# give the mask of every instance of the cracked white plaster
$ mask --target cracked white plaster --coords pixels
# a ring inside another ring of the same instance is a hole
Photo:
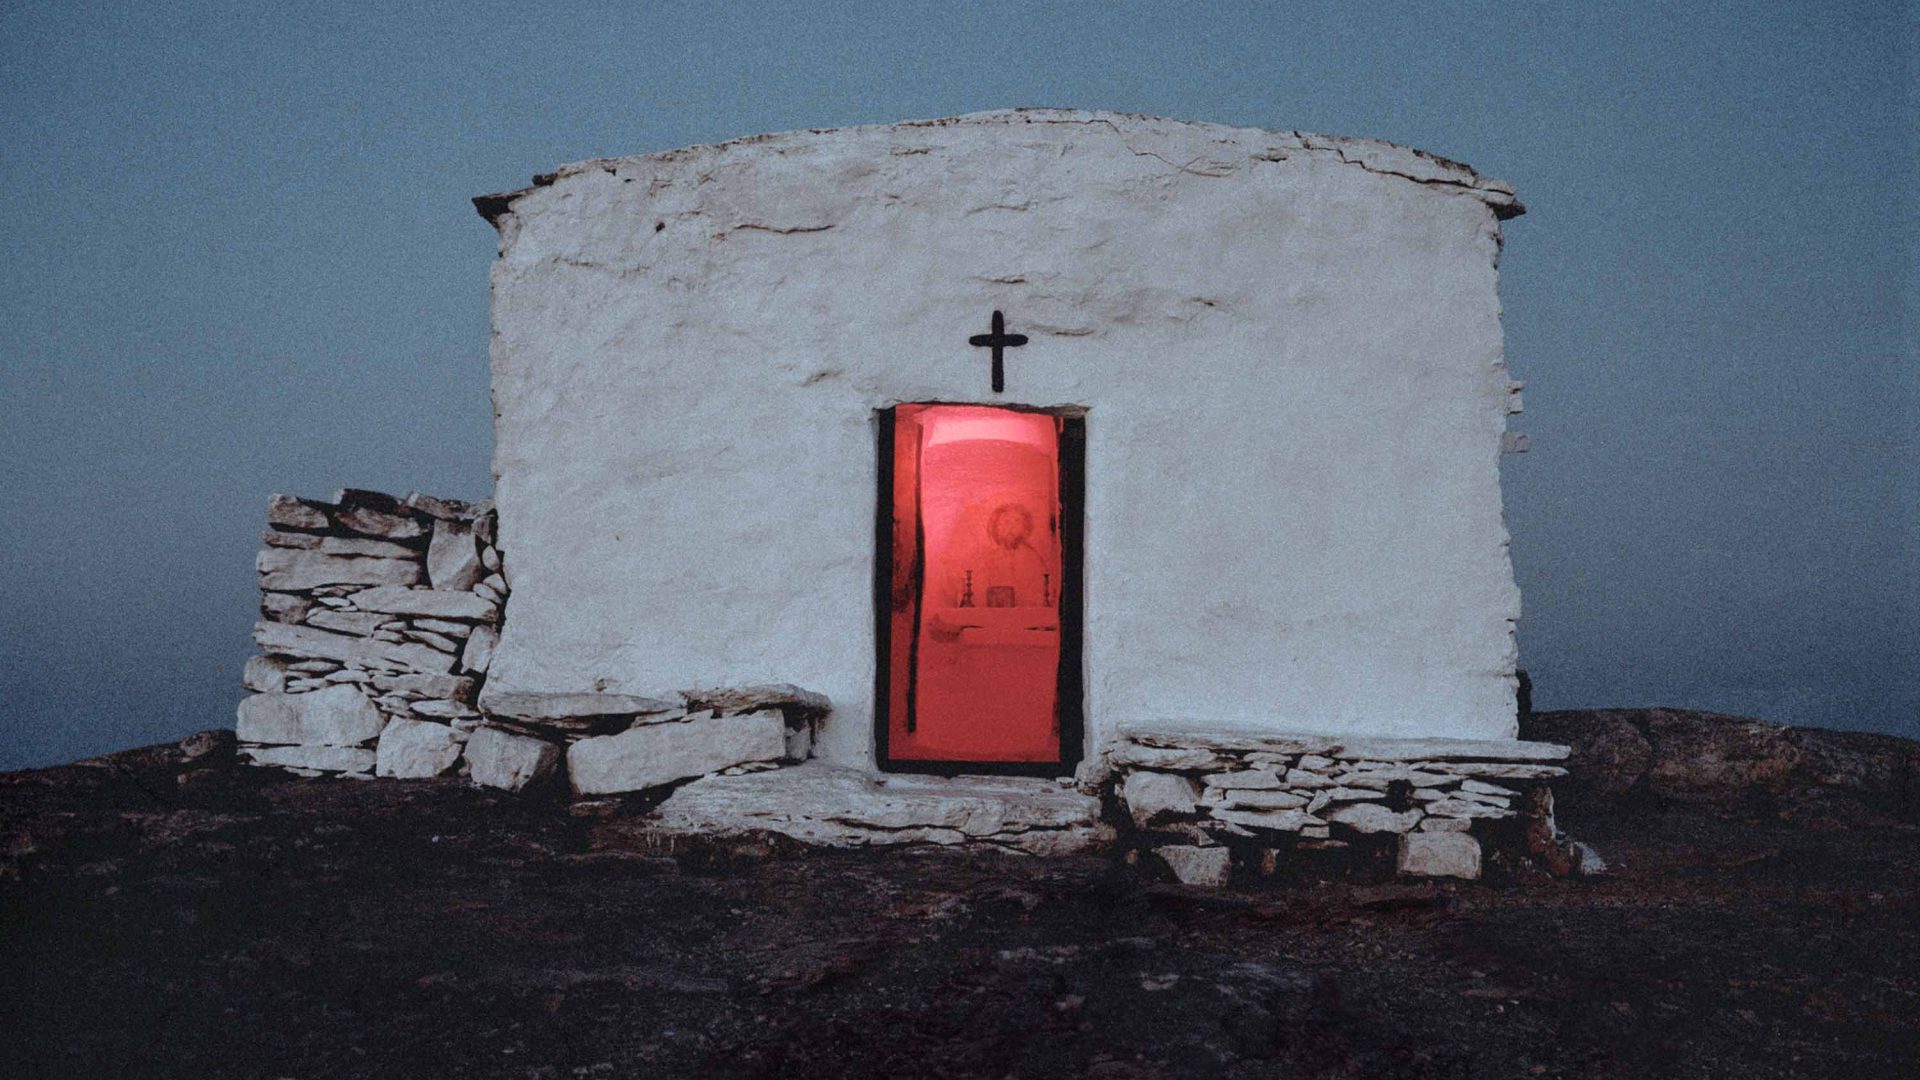
[[[1498,739],[1514,735],[1513,620],[1520,613],[1501,518],[1498,464],[1508,404],[1495,271],[1502,219],[1519,211],[1510,187],[1455,163],[1383,143],[1102,113],[1032,110],[831,131],[797,132],[563,167],[525,191],[480,200],[502,235],[493,277],[495,456],[502,545],[514,553],[514,608],[489,672],[502,690],[654,692],[683,685],[794,681],[834,700],[815,749],[827,761],[864,766],[872,756],[875,409],[923,399],[1087,408],[1086,597],[1087,746],[1100,746],[1118,723],[1176,716],[1215,728]],[[990,393],[985,355],[965,344],[996,308],[1032,343],[1007,357],[1007,393]]]

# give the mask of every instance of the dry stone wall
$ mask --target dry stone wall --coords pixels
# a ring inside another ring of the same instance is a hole
[[[462,773],[477,784],[517,791],[565,769],[576,795],[592,796],[645,792],[708,775],[733,775],[802,761],[810,755],[814,732],[831,705],[820,695],[786,684],[683,691],[666,700],[592,691],[488,693],[487,676],[504,621],[510,589],[491,504],[347,489],[329,501],[272,495],[260,558],[261,616],[253,634],[263,653],[248,659],[242,681],[254,693],[240,704],[236,728],[241,754],[254,763],[309,775],[414,779]]]
[[[1107,790],[1113,792],[1137,852],[1150,852],[1180,880],[1195,884],[1226,885],[1236,864],[1269,871],[1294,853],[1393,843],[1396,871],[1407,876],[1480,878],[1484,845],[1511,846],[1570,873],[1602,870],[1591,850],[1562,836],[1555,825],[1549,781],[1564,776],[1565,745],[1507,740],[1356,738],[1304,735],[1183,734],[1125,730],[1105,754]]]
[[[258,558],[262,616],[253,633],[262,653],[247,660],[242,683],[254,693],[239,705],[236,729],[242,754],[256,764],[284,768],[305,775],[428,777],[454,771],[482,718],[475,704],[498,640],[509,590],[491,503],[468,503],[414,494],[402,497],[348,488],[330,502],[276,494],[269,501],[265,545]],[[478,775],[515,777],[519,786],[552,769],[558,749],[516,748],[495,738],[484,743],[486,762]]]
[[[777,774],[751,775],[805,762],[832,704],[823,696],[789,684],[686,690],[655,698],[585,689],[534,692],[488,685],[488,672],[509,604],[509,578],[491,505],[348,489],[327,501],[274,495],[259,560],[262,617],[253,634],[263,652],[247,661],[236,732],[241,753],[253,763],[312,776],[423,778],[460,774],[481,785],[517,791],[563,771],[574,796],[588,799],[636,793],[661,799],[647,826],[665,836],[777,832],[822,845],[970,843],[1052,854],[1123,841],[1190,884],[1224,885],[1249,867],[1269,872],[1292,853],[1390,844],[1400,874],[1478,878],[1487,851],[1515,845],[1563,873],[1603,870],[1595,854],[1557,832],[1547,782],[1565,775],[1566,747],[1542,742],[1172,732],[1161,726],[1121,730],[1071,788],[1069,780],[883,777],[817,763]]]

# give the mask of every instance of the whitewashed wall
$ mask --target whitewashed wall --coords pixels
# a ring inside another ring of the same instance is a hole
[[[601,689],[643,694],[693,687],[783,680],[828,694],[836,706],[818,752],[843,762],[871,760],[876,409],[906,400],[1087,406],[1086,661],[1090,747],[1122,724],[1510,739],[1515,734],[1512,621],[1519,613],[1501,514],[1498,462],[1508,397],[1496,287],[1499,217],[1519,212],[1509,188],[1456,165],[1385,144],[1107,114],[1021,110],[933,122],[778,135],[646,156],[581,163],[482,210],[508,207],[492,279],[499,522],[514,597],[489,686],[500,691]],[[1008,353],[1007,393],[990,394],[986,351],[966,345],[998,307],[1033,343]]]

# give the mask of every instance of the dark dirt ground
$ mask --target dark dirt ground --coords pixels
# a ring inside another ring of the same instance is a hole
[[[198,766],[183,784],[181,752],[161,746],[66,767],[0,776],[0,1074],[9,1077],[911,1077],[1881,1077],[1920,1076],[1920,828],[1883,818],[1806,823],[1773,813],[1657,802],[1588,810],[1563,794],[1561,824],[1605,853],[1614,872],[1594,881],[1511,874],[1490,883],[1408,887],[1295,867],[1253,889],[1206,893],[1159,882],[1110,858],[1046,859],[923,851],[812,851],[778,845],[652,851],[617,817],[571,816],[558,801],[472,790],[457,782],[314,782],[251,769]]]

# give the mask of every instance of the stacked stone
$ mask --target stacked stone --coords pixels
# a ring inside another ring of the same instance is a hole
[[[786,683],[721,690],[692,690],[673,694],[672,701],[603,692],[551,693],[507,692],[485,696],[480,703],[490,725],[515,736],[564,747],[568,778],[576,795],[606,795],[648,791],[711,775],[736,775],[804,761],[810,754],[814,727],[831,709],[826,697]]]
[[[276,494],[270,498],[264,549],[259,556],[262,617],[253,634],[264,655],[249,658],[242,682],[256,694],[241,702],[236,729],[243,754],[256,764],[282,767],[304,775],[426,777],[453,771],[481,720],[475,703],[496,646],[509,590],[491,503],[467,503],[415,494],[402,498],[349,488],[328,502]]]
[[[1257,851],[1265,862],[1288,850],[1340,848],[1361,837],[1397,836],[1397,869],[1405,875],[1479,878],[1481,871],[1481,832],[1491,823],[1522,817],[1531,832],[1552,828],[1549,780],[1563,775],[1567,747],[1535,742],[1438,739],[1345,738],[1332,736],[1175,735],[1125,731],[1106,753],[1119,797],[1143,847],[1149,847],[1184,881],[1220,885],[1230,878],[1235,847]]]

